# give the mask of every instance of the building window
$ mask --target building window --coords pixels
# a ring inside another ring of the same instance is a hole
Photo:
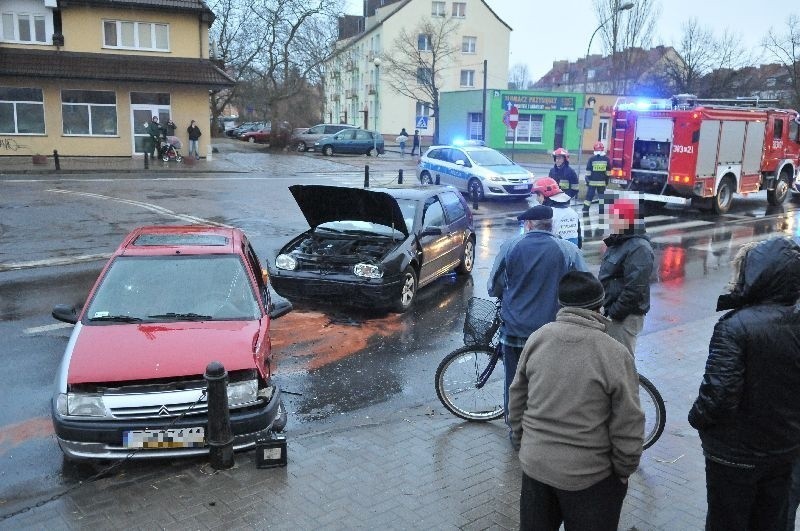
[[[430,67],[421,67],[417,69],[417,84],[422,85],[431,84],[432,80],[432,73]]]
[[[104,47],[111,48],[169,51],[169,28],[167,24],[162,24],[126,21],[103,20]]]
[[[564,72],[562,75],[562,83],[567,83],[569,80],[569,74],[568,72]]]
[[[468,113],[468,139],[473,140],[483,140],[482,131],[482,113]]]
[[[518,124],[516,130],[512,130],[509,126],[506,130],[506,142],[511,143],[514,139],[516,133],[516,142],[521,143],[542,144],[543,115],[533,114],[520,114]]]
[[[432,51],[431,36],[426,34],[418,34],[418,50],[423,51]]]
[[[64,135],[117,136],[117,120],[116,97],[114,91],[63,90],[61,95],[62,101],[62,111],[63,131]]]
[[[466,2],[453,2],[452,7],[452,16],[456,18],[464,18],[466,9]]]
[[[475,71],[473,70],[461,70],[460,77],[460,86],[465,87],[474,87],[474,83]]]
[[[597,140],[602,142],[606,144],[608,137],[608,130],[609,120],[604,118],[599,120],[598,136]]]
[[[477,38],[475,37],[466,36],[462,38],[462,53],[467,53],[472,54],[476,53],[476,46]]]
[[[587,79],[591,80],[592,79],[596,78],[595,77],[596,72],[595,69],[588,69],[587,72]]]
[[[46,17],[42,15],[27,13],[12,13],[4,12],[2,15],[2,31],[1,40],[9,42],[47,43],[46,32]]]
[[[445,2],[439,1],[432,1],[432,10],[431,14],[435,17],[446,17],[446,7]]]
[[[0,134],[45,134],[43,95],[43,89],[7,87],[0,87]]]
[[[416,101],[416,117],[430,117],[430,104],[426,102]]]

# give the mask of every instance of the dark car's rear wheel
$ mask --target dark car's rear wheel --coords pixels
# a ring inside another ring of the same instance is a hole
[[[470,274],[474,266],[475,248],[473,240],[470,237],[464,245],[464,251],[461,262],[457,269],[457,273],[462,274]]]
[[[407,311],[411,306],[415,297],[417,288],[417,276],[415,270],[410,266],[408,266],[403,273],[399,291],[394,306],[394,310],[401,313]]]
[[[328,145],[327,145],[325,146],[324,146],[322,151],[325,156],[332,156],[333,154],[333,150],[332,146]]]

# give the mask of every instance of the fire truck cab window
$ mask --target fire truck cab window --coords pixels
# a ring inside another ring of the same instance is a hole
[[[789,138],[794,139],[794,141],[800,143],[800,124],[796,121],[791,121],[790,124]]]
[[[773,135],[774,139],[781,139],[783,135],[783,120],[779,119],[776,119],[774,123],[774,133]]]

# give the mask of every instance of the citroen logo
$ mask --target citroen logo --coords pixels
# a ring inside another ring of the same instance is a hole
[[[158,411],[158,416],[170,416],[171,414],[169,410],[168,410],[166,406],[162,405]]]

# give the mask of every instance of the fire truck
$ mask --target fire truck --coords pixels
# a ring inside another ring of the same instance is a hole
[[[685,205],[694,204],[721,214],[729,210],[735,193],[746,194],[766,190],[769,205],[781,205],[791,191],[800,192],[800,116],[797,111],[764,106],[764,100],[748,99],[724,100],[700,100],[692,95],[679,95],[666,99],[619,98],[614,108],[612,118],[612,136],[609,155],[611,162],[610,182],[646,200]]]

